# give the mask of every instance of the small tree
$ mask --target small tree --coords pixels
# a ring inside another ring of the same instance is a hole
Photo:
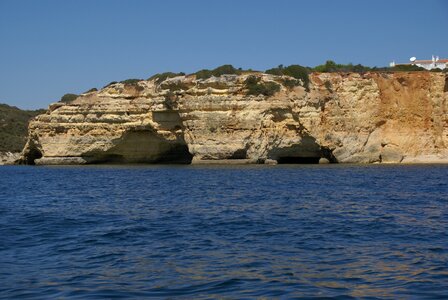
[[[166,72],[164,73],[159,73],[154,75],[149,78],[149,80],[154,80],[158,83],[160,83],[165,80],[169,78],[171,78],[179,76],[183,76],[186,74],[182,72],[177,73],[171,72]]]
[[[219,77],[219,76],[227,74],[239,74],[240,72],[240,71],[229,64],[225,65],[223,65],[212,70],[213,77],[214,76]]]
[[[135,85],[139,82],[143,80],[141,79],[127,79],[120,82],[121,83],[122,83],[126,85]]]
[[[63,95],[60,100],[60,102],[66,103],[70,103],[74,101],[74,100],[78,98],[78,95],[77,94],[73,94],[70,93]]]
[[[309,68],[298,65],[291,65],[287,67],[282,66],[284,65],[280,65],[276,68],[269,69],[265,71],[266,73],[279,76],[284,75],[285,75],[301,80],[303,83],[303,85],[308,92],[309,88],[309,71],[310,73]],[[294,86],[298,84],[298,81],[292,82],[291,81],[287,82],[286,81],[284,82],[285,86],[290,87]]]
[[[82,94],[84,94],[98,91],[98,89],[96,88],[92,88],[87,91]]]
[[[260,83],[260,79],[255,76],[250,76],[246,79],[245,83],[247,90],[247,95],[253,95],[257,96],[260,95],[269,96],[267,97],[272,96],[279,91],[280,91],[280,87],[277,83],[273,82],[270,82]]]
[[[209,78],[213,76],[212,71],[205,69],[203,69],[195,73],[197,79],[205,79]]]
[[[282,67],[281,69],[280,66],[279,67],[266,70],[265,73],[275,75],[280,76],[284,75],[282,71]]]
[[[235,68],[231,65],[230,64],[226,64],[218,67],[212,70],[204,69],[199,71],[195,73],[197,79],[205,79],[209,78],[213,76],[217,77],[228,74],[234,74],[238,75],[245,71],[240,68]]]

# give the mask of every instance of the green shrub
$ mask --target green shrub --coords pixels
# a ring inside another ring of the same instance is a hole
[[[213,76],[212,71],[205,69],[203,69],[195,73],[193,74],[195,74],[197,79],[205,79],[209,78]]]
[[[147,80],[154,80],[158,83],[160,83],[165,80],[169,78],[171,78],[179,76],[183,76],[186,74],[182,72],[177,73],[171,72],[166,72],[162,73],[159,73],[152,76]]]
[[[283,74],[289,76],[293,77],[302,81],[304,86],[307,91],[309,90],[309,81],[310,83],[309,76],[309,69],[305,67],[298,65],[291,65],[283,69]]]
[[[119,82],[126,85],[137,85],[138,82],[142,81],[142,79],[127,79]]]
[[[212,70],[213,75],[217,77],[218,77],[225,74],[239,74],[242,72],[231,65],[227,64],[228,65],[223,65]]]
[[[260,95],[271,96],[280,91],[280,85],[274,82],[270,82],[260,83],[260,79],[255,76],[250,76],[246,79],[245,84],[247,91],[247,95],[253,95],[257,96]]]
[[[138,91],[143,91],[144,89],[145,88],[141,86],[138,84],[140,81],[144,81],[141,79],[128,79],[120,82],[126,86],[135,88]]]
[[[283,66],[281,65],[279,65],[279,67],[266,70],[265,73],[275,75],[280,76],[284,75],[282,71],[283,70]]]
[[[283,65],[279,65],[277,68],[273,68],[265,71],[266,73],[279,76],[284,75],[292,77],[302,81],[303,85],[308,92],[309,90],[309,72],[310,72],[309,68],[298,65],[291,65],[287,67],[283,67]],[[291,88],[299,84],[299,82],[297,81],[290,81],[288,82],[284,82],[285,86]]]
[[[245,85],[248,86],[250,86],[257,85],[260,80],[258,77],[254,76],[249,76],[245,81]]]
[[[78,95],[69,93],[64,95],[63,95],[60,100],[60,102],[66,103],[70,103],[72,102],[79,97]]]
[[[113,81],[103,87],[104,88],[105,88],[114,84],[119,83],[117,81]]]
[[[415,65],[396,65],[395,67],[391,67],[390,70],[393,71],[427,71],[427,70],[421,67],[419,67]]]
[[[354,65],[351,71],[353,72],[362,73],[369,71],[371,71],[371,68],[366,66],[360,65],[362,64],[356,64],[358,65]]]
[[[222,75],[230,74],[234,74],[238,75],[245,71],[240,68],[236,69],[232,65],[228,64],[227,65],[223,65],[212,70],[204,69],[201,70],[195,73],[197,79],[205,79],[209,78],[213,76],[218,77]]]
[[[351,72],[362,73],[373,70],[372,69],[372,68],[365,66],[364,66],[360,64],[354,65],[350,63],[345,65],[343,64],[338,64],[331,60],[327,60],[325,64],[323,65],[319,65],[313,68],[312,70],[318,72]]]
[[[289,89],[293,89],[294,87],[299,85],[300,84],[299,80],[293,79],[283,79],[282,82],[283,85]]]
[[[313,71],[320,72],[334,72],[338,70],[337,64],[333,61],[328,59],[324,65],[319,65],[313,68]]]
[[[82,94],[84,94],[98,91],[98,89],[96,88],[92,88],[87,91]]]
[[[438,68],[430,70],[426,70],[425,68],[419,67],[415,65],[405,64],[407,65],[397,65],[393,67],[375,67],[371,68],[371,71],[378,72],[406,72],[421,71],[434,72],[438,72],[443,71],[441,72],[446,72],[448,69],[442,70],[438,69]]]

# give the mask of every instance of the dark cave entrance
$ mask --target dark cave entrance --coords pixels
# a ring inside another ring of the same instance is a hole
[[[280,157],[277,159],[277,163],[280,164],[319,164],[319,161],[321,157],[294,157],[286,156],[284,157]]]
[[[35,160],[38,159],[42,158],[43,155],[42,155],[41,151],[34,146],[30,146],[28,153],[27,152],[24,156],[24,161],[21,162],[24,163],[28,165],[35,165]]]
[[[99,155],[96,157],[92,159],[91,157],[84,157],[89,163],[106,164],[117,164],[124,163],[125,161],[124,157],[122,155],[114,154],[107,154],[103,155]]]
[[[238,149],[240,150],[236,150],[230,157],[227,158],[230,159],[246,159],[247,157],[247,150],[245,149]]]
[[[166,164],[191,164],[192,159],[193,155],[189,152],[188,147],[186,144],[175,144],[171,149],[164,153],[163,154],[159,159],[155,161],[155,163]]]
[[[324,147],[323,146],[316,149],[311,149],[315,151],[285,151],[279,155],[275,158],[278,164],[307,164],[338,163],[336,158],[333,154],[331,149]]]
[[[303,136],[300,143],[294,144],[288,147],[280,148],[274,148],[269,152],[267,158],[277,161],[278,164],[315,164],[336,163],[338,162],[336,158],[333,154],[333,150],[328,147],[322,146],[316,142],[315,138],[311,136]]]

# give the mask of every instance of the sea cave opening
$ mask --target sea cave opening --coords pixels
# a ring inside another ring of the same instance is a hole
[[[30,165],[35,165],[35,160],[38,159],[42,158],[42,152],[34,146],[30,146],[28,153],[25,155],[25,159],[24,163]]]
[[[186,144],[178,144],[174,145],[167,151],[162,154],[159,159],[156,160],[155,163],[168,164],[191,164],[192,159],[193,155],[189,152],[188,147]]]
[[[126,162],[123,156],[124,155],[114,154],[103,154],[105,155],[100,155],[94,159],[91,159],[92,162],[100,164],[118,164]]]
[[[193,157],[186,144],[183,140],[171,141],[165,139],[157,135],[153,131],[147,130],[141,130],[137,131],[130,131],[124,134],[119,139],[115,140],[115,146],[104,152],[99,151],[84,154],[88,159],[89,163],[117,163],[158,164],[190,164]]]
[[[280,157],[277,159],[277,163],[280,164],[319,164],[319,161],[321,157],[296,157],[286,156],[284,157]]]

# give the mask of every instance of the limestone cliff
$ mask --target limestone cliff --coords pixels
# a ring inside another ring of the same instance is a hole
[[[448,82],[445,74],[425,72],[372,73],[363,74],[351,73],[311,73],[309,89],[286,84],[290,78],[259,73],[214,77],[198,81],[194,75],[169,78],[158,84],[157,80],[141,81],[135,84],[116,83],[97,91],[84,94],[69,104],[58,103],[52,104],[46,114],[39,115],[30,123],[28,141],[22,154],[22,161],[31,164],[72,164],[110,162],[158,162],[197,163],[215,161],[259,163],[318,162],[321,157],[331,162],[350,163],[448,162]],[[255,76],[261,84],[274,82],[281,88],[272,96],[248,96],[246,81],[249,76]]]

